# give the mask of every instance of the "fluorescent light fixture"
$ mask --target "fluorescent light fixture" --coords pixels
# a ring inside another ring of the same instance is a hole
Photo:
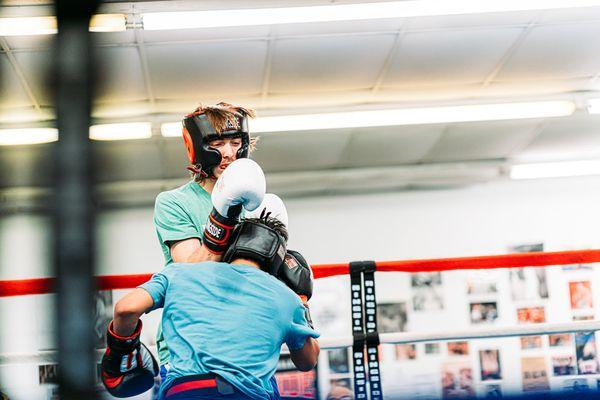
[[[587,109],[589,114],[600,114],[600,99],[591,99],[589,100],[588,101],[588,105]]]
[[[57,33],[57,21],[55,16],[43,16],[41,17],[27,17],[5,18],[0,18],[0,36],[17,36],[40,35],[47,35]],[[99,14],[92,16],[90,23],[90,31],[97,32],[105,32],[126,31],[126,20],[124,14]]]
[[[124,14],[97,14],[93,15],[90,21],[90,31],[95,32],[117,32],[126,30],[126,19]]]
[[[568,116],[574,112],[576,107],[572,101],[547,101],[543,102],[510,103],[498,104],[469,105],[438,107],[393,109],[314,114],[265,117],[249,121],[251,132],[255,133],[266,132],[310,130],[405,125],[483,121],[504,120]]]
[[[180,122],[172,122],[168,123],[163,123],[161,126],[161,135],[164,137],[182,137],[182,123]]]
[[[0,18],[0,36],[15,36],[38,35],[42,35],[55,34],[57,31],[57,25],[56,18],[51,16],[46,17],[29,17],[7,18]]]
[[[94,125],[90,127],[89,135],[91,139],[104,141],[119,140],[146,139],[152,137],[152,126],[150,122],[135,122],[133,123],[105,124],[99,125]]]
[[[362,20],[390,18],[401,18],[448,15],[492,13],[514,11],[547,10],[567,8],[575,8],[600,6],[600,0],[432,0],[409,0],[371,3],[347,4],[339,4],[319,6],[245,9],[146,13],[142,15],[144,30],[159,30],[238,26],[284,24],[314,22]]]
[[[20,128],[18,129],[0,129],[0,145],[24,145],[44,143],[53,142],[58,140],[58,130],[54,128]]]
[[[528,179],[543,178],[566,177],[579,176],[600,175],[600,160],[586,160],[582,161],[555,162],[547,163],[540,163],[516,165],[511,168],[510,175],[511,179]]]

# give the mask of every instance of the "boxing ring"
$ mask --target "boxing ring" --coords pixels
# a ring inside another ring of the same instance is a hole
[[[377,322],[377,300],[374,276],[375,272],[382,273],[402,272],[411,273],[480,270],[554,266],[596,263],[600,262],[600,250],[580,250],[582,251],[538,252],[487,256],[395,261],[367,261],[333,264],[313,265],[314,279],[349,275],[351,283],[350,288],[352,331],[336,337],[322,337],[319,341],[322,350],[352,348],[353,383],[356,399],[385,399],[385,381],[381,379],[378,346],[382,344],[411,344],[423,342],[427,343],[519,337],[567,333],[586,333],[600,330],[600,321],[576,321],[565,323],[534,323],[525,325],[468,329],[440,329],[418,332],[379,333]],[[56,286],[55,278],[38,278],[34,279],[0,281],[0,297],[40,295],[52,293]],[[96,289],[101,290],[126,289],[136,287],[150,278],[151,274],[132,275],[109,275],[96,277]],[[0,365],[34,362],[55,362],[57,358],[55,350],[25,354],[0,354]],[[100,358],[101,352],[97,350],[96,357]]]

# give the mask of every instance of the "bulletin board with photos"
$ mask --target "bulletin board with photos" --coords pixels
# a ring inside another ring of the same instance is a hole
[[[505,394],[522,393],[557,391],[600,391],[600,368],[597,351],[597,333],[589,332],[526,336],[500,339],[389,345],[381,345],[379,350],[384,394],[389,396],[410,394],[396,380],[412,381],[433,388],[438,398],[457,398],[474,395],[486,398],[497,398]],[[555,323],[592,319],[596,317],[594,289],[598,284],[592,272],[598,266],[580,264],[548,267],[534,267],[406,274],[402,279],[409,279],[410,293],[398,293],[396,302],[388,296],[377,304],[378,329],[380,333],[429,330],[447,314],[447,320],[458,321],[451,326],[453,330],[497,326],[510,326],[550,322]],[[327,365],[321,365],[323,399],[327,390],[337,386],[346,386],[352,391],[352,355],[349,349],[327,350]],[[508,252],[540,252],[546,250],[542,242],[509,246]],[[448,306],[448,293],[459,298],[466,306],[461,310]],[[427,321],[429,325],[421,329],[412,324],[414,320]],[[444,286],[450,274],[457,274],[449,281],[453,285],[450,291]]]
[[[280,394],[282,399],[308,400],[318,398],[318,390],[317,371],[318,367],[310,371],[304,372],[297,369],[293,363],[289,354],[282,354],[279,359],[275,376]]]

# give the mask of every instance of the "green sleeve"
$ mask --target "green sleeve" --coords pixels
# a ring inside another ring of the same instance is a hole
[[[162,193],[157,196],[155,205],[154,218],[154,223],[159,239],[161,243],[168,246],[168,242],[182,240],[190,238],[201,238],[201,234],[198,230],[189,214],[184,210],[171,193]]]

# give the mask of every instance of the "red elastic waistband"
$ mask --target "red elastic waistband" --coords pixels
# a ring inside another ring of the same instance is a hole
[[[167,397],[175,394],[192,390],[207,388],[213,388],[217,386],[217,381],[213,378],[212,379],[198,380],[188,381],[173,385],[167,392],[166,395]]]

